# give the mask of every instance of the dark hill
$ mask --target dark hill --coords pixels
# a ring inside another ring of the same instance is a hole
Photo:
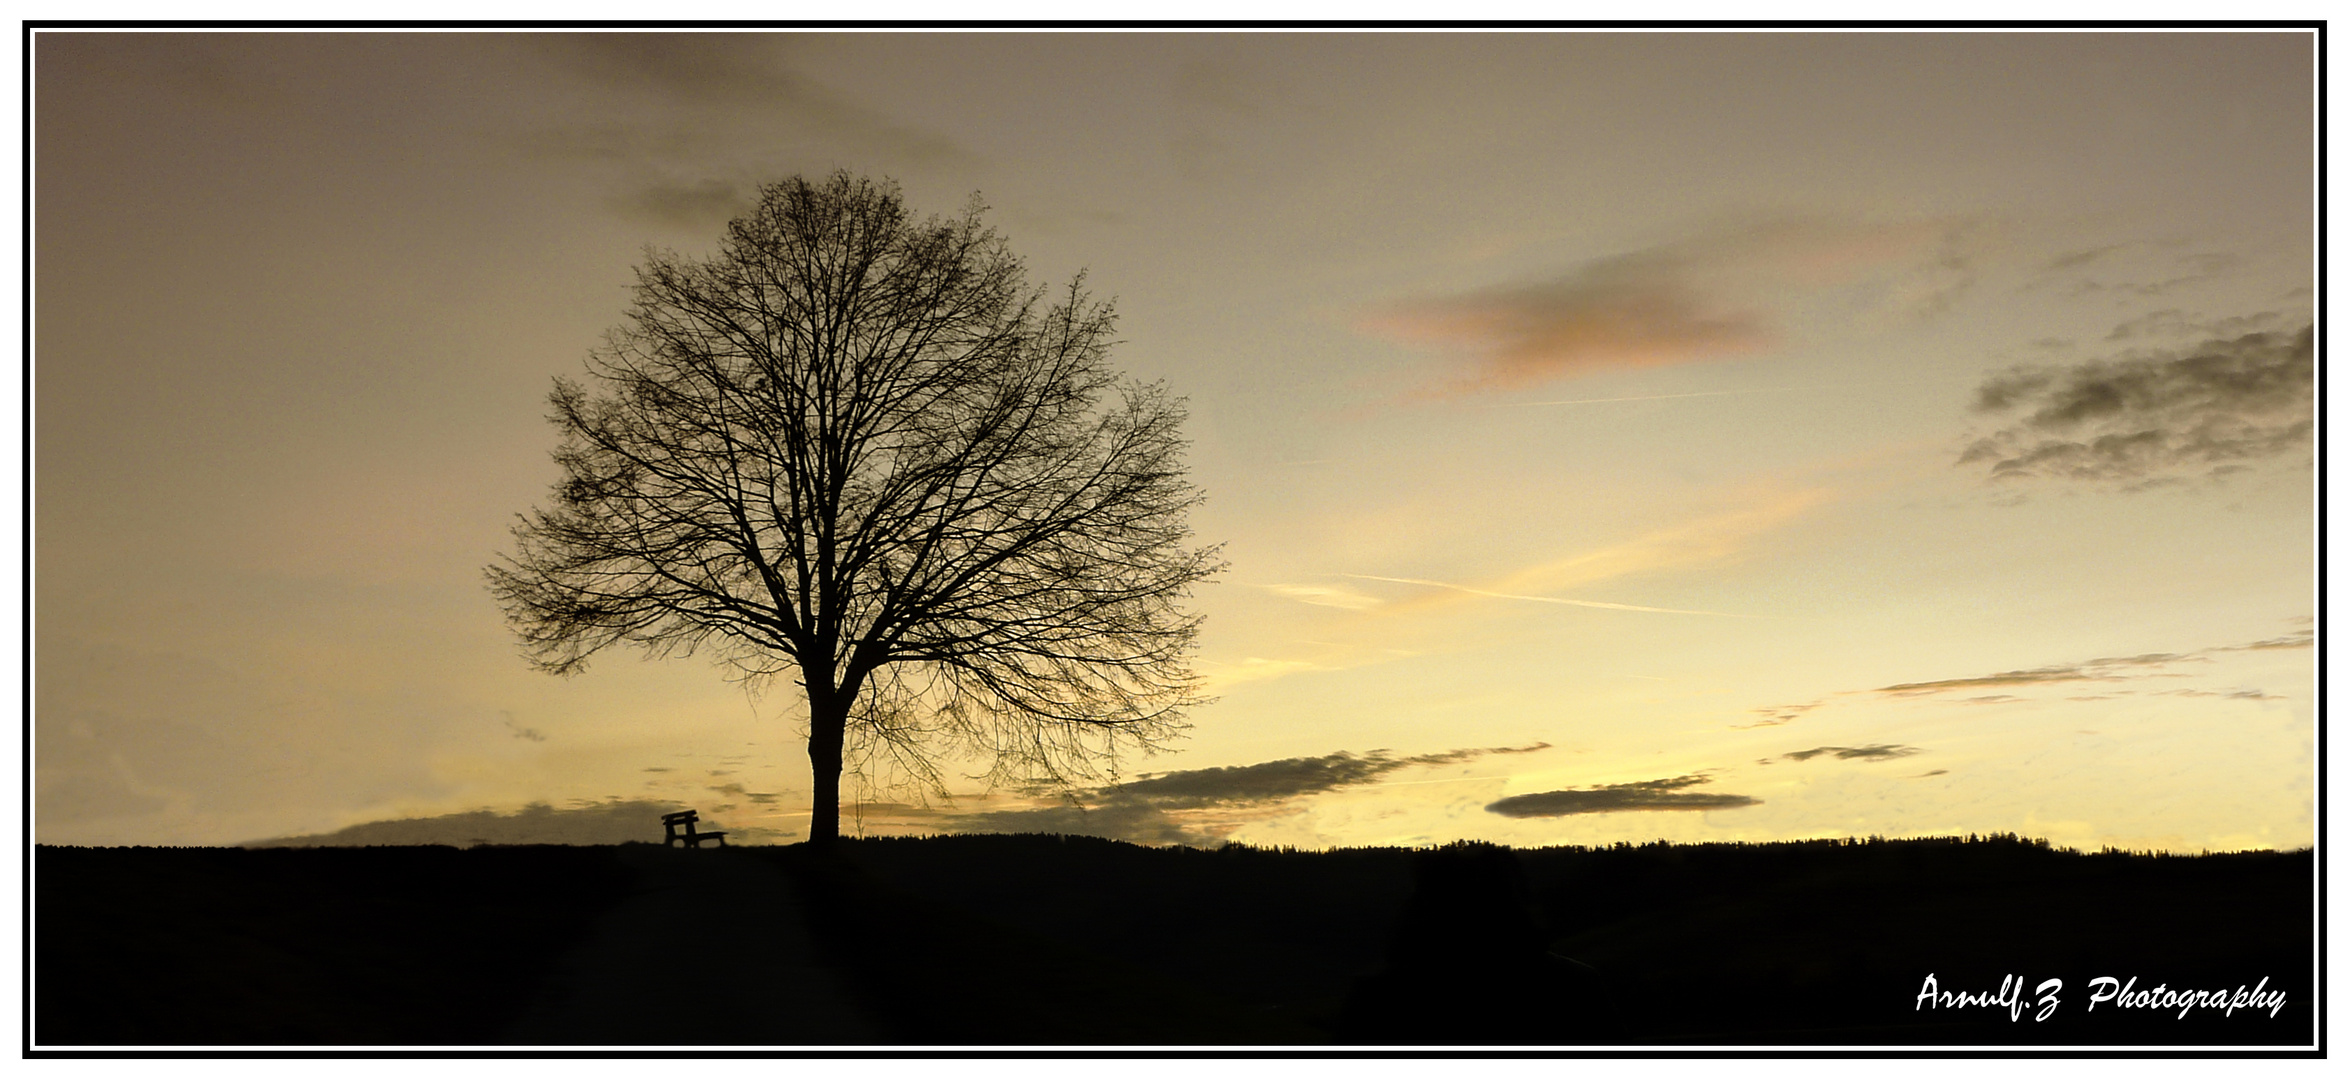
[[[36,849],[33,1025],[38,1044],[739,1045],[1737,1045],[2308,1045],[2314,1038],[2313,856],[2309,851],[2189,856],[2072,853],[2013,838],[1523,850],[1464,843],[1430,851],[1145,848],[1076,836],[956,836],[846,841],[830,856],[800,848],[553,847],[242,849]],[[2101,975],[2138,990],[2283,990],[2279,1010],[2088,1007]],[[2018,1006],[1919,1004],[1929,973],[1942,991],[1995,995],[2010,975],[2023,987]],[[2034,1021],[2047,978],[2063,979],[2048,1020]]]

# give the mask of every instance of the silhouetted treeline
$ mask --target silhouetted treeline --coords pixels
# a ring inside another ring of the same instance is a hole
[[[807,972],[822,970],[869,1035],[886,1043],[1035,1045],[1352,1043],[1381,1045],[1996,1044],[2296,1045],[2312,1039],[2314,857],[2309,851],[2186,856],[2071,852],[2012,838],[1512,850],[1473,842],[1426,850],[1155,849],[1078,836],[952,836],[848,841],[831,853],[796,847],[682,851],[633,844],[615,848],[37,849],[35,1025],[41,1043],[487,1043],[506,1042],[570,1000],[549,987],[619,936],[643,935],[649,949],[713,949],[774,930],[749,917],[701,927],[639,926],[622,900],[658,893],[688,911],[769,911],[807,926]],[[2287,996],[2279,1012],[2086,1008],[2098,976],[2205,991],[2267,983]],[[840,1027],[787,1008],[665,1042],[821,1044],[841,1042]],[[697,897],[724,877],[682,874],[698,859],[747,859],[790,897]],[[2023,1008],[1920,1006],[1927,975],[1945,992],[1995,993],[2014,976]],[[648,1017],[695,996],[691,985],[606,988],[642,998]],[[2047,978],[2063,979],[2048,1019],[2035,1022]]]

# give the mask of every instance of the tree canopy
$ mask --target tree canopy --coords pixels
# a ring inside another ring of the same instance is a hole
[[[1181,731],[1183,709],[1202,700],[1189,661],[1200,620],[1183,608],[1193,585],[1220,569],[1215,548],[1192,546],[1186,514],[1201,498],[1184,474],[1181,399],[1110,369],[1114,311],[1086,295],[1082,276],[1053,293],[1027,285],[1025,269],[973,204],[957,219],[912,219],[895,184],[837,173],[769,185],[709,258],[653,252],[638,269],[633,307],[590,358],[586,382],[558,378],[551,398],[562,480],[513,530],[513,549],[487,570],[490,586],[536,667],[565,675],[622,642],[662,656],[707,652],[753,683],[790,673],[806,692],[815,786],[811,841],[836,837],[843,767],[943,789],[942,760],[981,760],[991,782],[1068,782],[1099,777],[1122,749],[1156,749]]]

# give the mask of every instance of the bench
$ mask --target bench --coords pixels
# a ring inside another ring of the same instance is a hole
[[[722,848],[726,846],[723,831],[697,832],[698,811],[686,810],[663,815],[663,822],[666,833],[664,846],[676,846],[682,843],[685,847],[698,847],[703,841],[715,839]]]

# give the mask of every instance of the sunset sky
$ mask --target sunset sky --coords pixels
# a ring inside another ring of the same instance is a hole
[[[621,318],[646,246],[705,253],[762,182],[841,169],[895,179],[918,213],[954,214],[976,193],[1040,286],[1085,280],[1120,312],[1116,366],[1189,398],[1195,532],[1231,565],[1195,595],[1212,692],[1177,753],[1124,761],[1128,783],[1048,799],[962,783],[950,801],[868,790],[849,831],[1046,830],[1192,844],[1376,845],[1479,838],[1521,845],[2017,832],[2069,846],[2203,850],[2312,844],[2315,756],[2314,35],[2304,32],[1721,34],[40,34],[33,51],[35,831],[44,844],[221,844],[340,831],[381,840],[658,839],[646,803],[689,805],[744,839],[805,836],[810,783],[791,686],[752,699],[708,662],[607,654],[571,680],[528,668],[481,575],[556,476],[545,396]]]

